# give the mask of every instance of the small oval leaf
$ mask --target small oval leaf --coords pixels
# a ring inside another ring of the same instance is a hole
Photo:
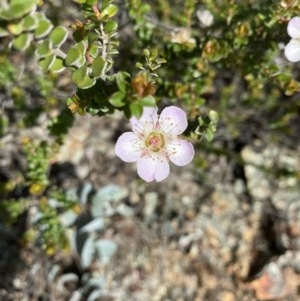
[[[105,23],[104,28],[105,32],[109,34],[110,34],[117,30],[118,26],[118,25],[115,21],[109,20],[109,21]]]
[[[37,39],[40,38],[42,38],[48,35],[52,29],[53,28],[53,24],[47,19],[42,19],[38,21],[38,24],[36,28],[35,29],[34,34]]]
[[[68,36],[68,32],[66,28],[63,26],[59,26],[52,30],[52,31],[49,37],[53,45],[53,47],[57,48],[61,46],[66,40]]]
[[[118,11],[118,7],[117,6],[113,4],[109,4],[102,12],[103,17],[104,16],[108,15],[109,18],[110,16],[110,18],[114,16]]]
[[[134,116],[138,118],[142,115],[143,111],[143,107],[141,103],[137,101],[132,101],[134,102],[131,102],[129,106],[131,114],[131,116]]]
[[[24,30],[28,31],[33,30],[35,29],[38,23],[37,18],[33,15],[29,15],[25,17],[22,23]]]
[[[2,18],[6,20],[18,19],[32,11],[37,4],[39,0],[25,0],[21,1],[10,1],[10,4],[9,4],[7,9],[4,9],[0,11],[0,18]]]
[[[92,87],[96,82],[96,80],[95,79],[90,77],[89,74],[89,70],[86,66],[82,66],[73,73],[72,78],[73,82],[80,88],[82,89],[86,89]]]
[[[12,43],[13,47],[19,50],[23,50],[22,51],[28,48],[30,44],[31,40],[31,34],[27,33],[23,33],[14,39]]]
[[[63,60],[60,58],[56,57],[53,63],[49,69],[51,72],[56,73],[62,72],[65,68]]]
[[[20,35],[24,30],[22,23],[23,22],[20,22],[16,23],[12,23],[8,24],[7,28],[11,34],[16,35]]]
[[[93,75],[94,77],[98,77],[100,76],[105,65],[105,62],[102,57],[99,56],[95,58],[92,63],[92,69]]]
[[[49,55],[39,61],[39,64],[43,71],[46,72],[47,72],[54,62],[55,58],[55,55],[53,54],[51,55]]]
[[[84,42],[83,41],[79,43],[69,49],[65,60],[65,64],[68,66],[74,66],[79,67],[83,66],[86,60],[85,57],[86,50],[86,46]]]
[[[125,102],[123,101],[125,97],[125,95],[122,91],[118,91],[114,93],[110,96],[109,101],[109,103],[116,107],[123,107],[125,104]]]
[[[42,58],[51,54],[52,52],[52,45],[51,41],[47,39],[40,43],[37,47],[36,54],[41,58]]]

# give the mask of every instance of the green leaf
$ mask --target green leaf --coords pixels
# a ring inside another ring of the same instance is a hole
[[[110,4],[102,10],[102,15],[104,16],[108,15],[110,18],[114,16],[118,11],[118,7],[116,5]]]
[[[86,52],[87,46],[86,48],[86,43],[83,41],[82,41],[78,43],[73,47],[76,47],[79,51],[82,56],[84,56]]]
[[[213,140],[214,136],[214,131],[212,129],[208,128],[205,134],[207,141],[210,142]]]
[[[129,107],[131,114],[132,115],[138,118],[141,117],[141,116],[143,112],[143,108],[142,104],[137,101],[135,101],[130,103]]]
[[[85,58],[86,46],[84,42],[82,40],[81,42],[70,48],[68,52],[66,57],[65,62],[67,66],[74,66],[81,67],[85,62]]]
[[[23,25],[22,27],[22,22],[17,22],[19,23],[12,23],[7,26],[7,28],[11,34],[16,35],[20,35],[24,30]]]
[[[147,96],[141,99],[140,101],[143,106],[153,107],[156,106],[156,101],[154,97],[150,95],[148,96]]]
[[[151,53],[149,57],[150,61],[152,61],[156,59],[158,55],[158,51],[155,47],[155,49],[153,49],[152,48]]]
[[[123,107],[125,104],[125,102],[123,101],[126,95],[122,92],[120,91],[118,91],[114,93],[110,96],[109,101],[109,103],[116,107]]]
[[[103,10],[115,0],[103,0],[102,3],[101,9]]]
[[[80,57],[80,58],[77,63],[76,66],[77,68],[78,66],[78,68],[83,66],[86,62],[86,60],[85,56],[84,56]]]
[[[73,73],[72,78],[73,82],[80,88],[82,89],[86,89],[92,87],[96,82],[96,80],[95,79],[90,77],[89,74],[89,70],[86,66],[82,66]]]
[[[124,93],[126,92],[127,82],[127,80],[125,80],[131,76],[126,72],[121,72],[121,71],[116,74],[116,79],[117,85],[120,91],[122,91]]]
[[[98,0],[87,0],[84,2],[88,5],[92,6],[97,4]]]
[[[156,60],[156,64],[160,65],[168,62],[167,61],[165,58],[159,58]]]
[[[52,45],[51,41],[47,39],[40,43],[37,47],[36,54],[41,58],[42,58],[51,54],[52,52]]]
[[[47,72],[54,62],[55,58],[55,55],[53,54],[51,55],[49,55],[39,61],[39,64],[43,71],[46,72]]]
[[[27,16],[26,16],[22,23],[23,27],[25,31],[30,31],[35,29],[38,23],[38,22],[35,16],[33,15],[29,15]]]
[[[210,110],[208,114],[209,119],[210,117],[211,122],[215,123],[214,124],[218,123],[219,117],[218,113],[216,111],[212,110]]]
[[[150,56],[150,51],[148,49],[144,49],[143,52],[145,56],[145,57],[149,58]]]
[[[95,58],[92,63],[92,69],[93,75],[94,77],[98,77],[100,76],[105,65],[105,62],[102,57],[99,56]]]
[[[42,38],[48,35],[52,29],[53,28],[53,24],[47,19],[41,19],[40,21],[39,19],[38,25],[35,29],[34,34],[36,38]]]
[[[58,73],[63,71],[65,68],[63,60],[60,58],[56,57],[53,63],[50,67],[49,70],[54,73]]]
[[[63,26],[59,26],[54,29],[53,30],[50,35],[49,38],[53,44],[53,47],[57,48],[58,47],[59,47],[64,43],[68,36],[68,32],[66,28]]]
[[[12,45],[15,48],[22,51],[29,47],[31,40],[31,34],[27,33],[23,33],[13,40]]]
[[[20,18],[25,15],[34,10],[34,8],[37,4],[39,0],[16,0],[14,1],[12,0],[9,5],[7,9],[4,9],[0,10],[0,19],[11,20]]]
[[[142,63],[138,62],[137,62],[135,66],[139,69],[144,70],[146,69],[144,68]]]
[[[93,42],[88,50],[88,52],[91,57],[96,58],[98,55],[99,49],[97,45]]]
[[[104,27],[104,31],[109,34],[116,31],[118,26],[118,25],[115,21],[109,20],[109,21],[105,23]]]
[[[79,61],[81,57],[79,50],[77,48],[73,47],[68,50],[67,55],[65,60],[65,64],[68,66],[76,66]]]

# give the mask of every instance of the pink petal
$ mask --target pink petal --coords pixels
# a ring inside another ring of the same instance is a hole
[[[135,118],[137,117],[132,117],[130,120],[133,132],[147,132],[152,130],[157,121],[158,117],[157,112],[157,108],[155,107],[144,107],[143,109],[143,113],[139,119]]]
[[[119,137],[115,146],[115,151],[116,155],[126,162],[135,162],[140,158],[141,154],[141,143],[137,138],[135,134],[131,132],[125,132]]]
[[[162,181],[163,180],[169,175],[170,169],[168,162],[164,160],[162,160],[158,157],[151,157],[147,156],[142,158],[137,161],[137,170],[138,174],[141,178],[147,182],[150,182],[154,180],[158,182]]]
[[[300,17],[295,17],[291,19],[288,24],[287,31],[289,35],[292,39],[300,39]]]
[[[164,109],[161,113],[159,119],[160,129],[166,133],[169,134],[178,135],[182,133],[186,129],[188,124],[187,121],[187,117],[185,112],[181,109],[177,107],[173,106],[169,106]]]
[[[295,62],[300,61],[300,41],[298,40],[291,39],[289,43],[286,46],[284,52],[287,59],[291,62]]]
[[[188,164],[193,160],[195,153],[194,148],[192,144],[185,140],[178,139],[178,140],[171,141],[167,146],[168,156],[171,162],[178,166],[183,166]]]

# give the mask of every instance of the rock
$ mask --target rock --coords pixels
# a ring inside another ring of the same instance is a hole
[[[262,200],[273,197],[277,189],[287,189],[291,190],[297,186],[297,173],[300,169],[300,158],[296,151],[287,148],[283,146],[279,147],[271,144],[267,145],[260,140],[256,140],[253,145],[249,145],[244,148],[241,153],[244,165],[248,189],[252,197],[258,200]],[[300,189],[299,194],[300,196]]]

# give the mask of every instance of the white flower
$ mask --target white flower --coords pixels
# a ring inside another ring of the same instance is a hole
[[[196,14],[200,23],[201,27],[205,28],[210,26],[212,25],[214,21],[214,17],[210,11],[206,9],[202,9],[204,10],[197,10]]]
[[[195,154],[193,145],[187,141],[179,138],[178,135],[183,133],[187,126],[187,118],[185,112],[179,108],[174,106],[164,108],[159,117],[156,108],[145,107],[142,116],[138,119],[134,117],[131,118],[132,132],[126,132],[121,135],[116,143],[115,150],[116,155],[126,162],[136,162],[138,175],[144,180],[149,182],[154,180],[158,182],[164,180],[170,172],[169,161],[173,162],[176,166],[183,166],[191,162]]]
[[[300,17],[295,17],[290,20],[288,25],[287,30],[288,33],[291,38],[290,42],[286,45],[284,52],[286,57],[289,61],[294,62],[300,61]]]

